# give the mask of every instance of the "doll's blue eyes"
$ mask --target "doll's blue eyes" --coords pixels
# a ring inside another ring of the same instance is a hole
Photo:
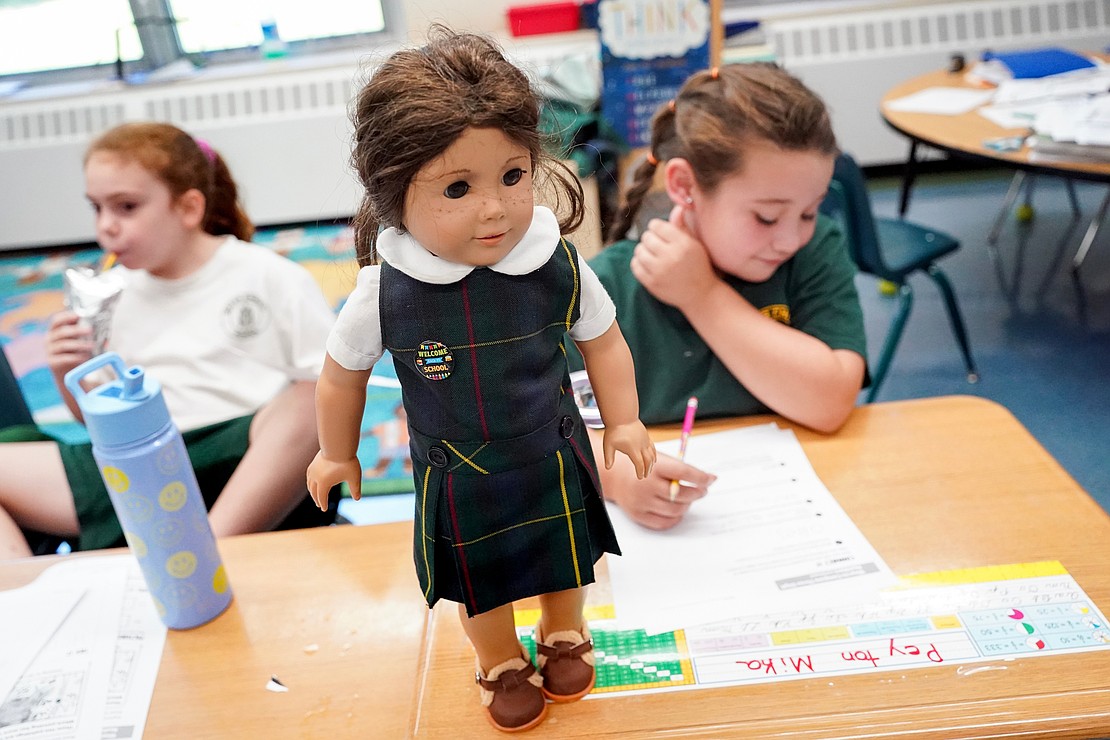
[[[466,181],[456,181],[447,186],[444,191],[444,195],[450,199],[458,199],[464,197],[469,191],[471,186]],[[506,186],[513,186],[519,183],[522,179],[524,174],[524,170],[520,168],[514,168],[507,171],[502,177],[502,184]]]

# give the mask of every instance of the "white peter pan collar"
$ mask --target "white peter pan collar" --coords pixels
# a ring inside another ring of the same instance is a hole
[[[385,262],[414,279],[433,284],[447,284],[459,281],[476,267],[442,259],[415,240],[409,233],[391,227],[380,233],[376,243],[377,252]],[[560,232],[558,221],[551,210],[542,206],[536,206],[531,224],[519,243],[500,261],[488,267],[493,270],[507,275],[523,275],[536,270],[549,260],[559,242]]]

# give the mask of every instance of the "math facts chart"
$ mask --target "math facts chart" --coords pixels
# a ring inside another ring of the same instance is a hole
[[[872,604],[746,617],[656,635],[620,627],[611,609],[587,610],[593,635],[598,679],[594,697],[623,692],[709,687],[966,663],[1008,658],[1110,649],[1110,631],[1104,616],[1059,562],[976,568],[906,577]],[[518,631],[525,646],[534,651],[532,627],[519,627]]]

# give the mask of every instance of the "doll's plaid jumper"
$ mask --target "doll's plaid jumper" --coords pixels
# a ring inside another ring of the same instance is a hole
[[[563,239],[543,266],[526,275],[510,275],[478,267],[458,282],[442,285],[421,282],[383,263],[381,271],[380,305],[383,345],[393,356],[410,427],[416,497],[414,560],[429,607],[441,598],[464,603],[470,616],[525,597],[591,584],[594,564],[604,552],[620,553],[603,503],[589,441],[572,396],[563,344],[566,333],[579,317],[580,287],[577,252]]]

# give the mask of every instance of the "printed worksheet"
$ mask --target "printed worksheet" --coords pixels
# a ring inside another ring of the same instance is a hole
[[[23,587],[0,592],[0,655],[4,656],[0,664],[0,697],[6,697],[32,660],[47,644],[84,594],[84,589],[53,587],[45,584],[39,579]]]
[[[128,554],[66,560],[47,569],[36,581],[47,592],[68,590],[81,596],[53,635],[42,645],[0,705],[0,740],[100,740],[104,738],[141,738],[167,631],[158,617],[136,561]],[[35,608],[34,595],[31,591],[25,608]]]
[[[678,526],[659,533],[631,522],[617,506],[608,507],[623,555],[607,559],[617,615],[653,634],[748,614],[764,614],[815,605],[829,606],[872,601],[882,588],[895,582],[892,572],[818,478],[793,432],[768,425],[690,437],[685,460],[718,476],[708,495],[697,503]],[[657,445],[660,452],[677,453],[677,442]]]

